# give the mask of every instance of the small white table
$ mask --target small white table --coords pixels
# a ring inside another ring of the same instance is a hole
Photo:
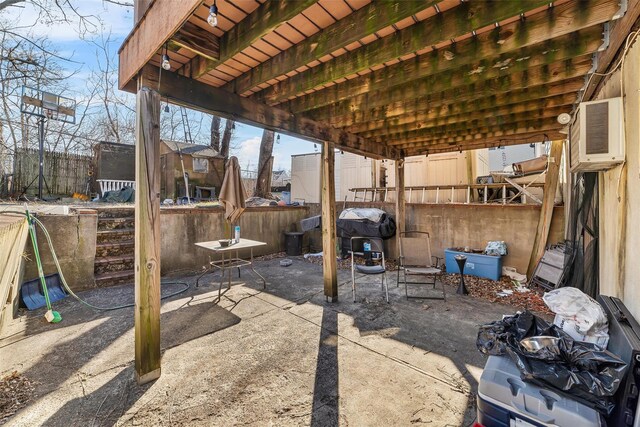
[[[266,288],[266,279],[254,269],[253,262],[253,248],[261,246],[266,246],[265,242],[256,241],[248,239],[241,238],[239,242],[223,247],[218,240],[212,241],[194,243],[195,245],[205,249],[210,250],[221,255],[221,260],[213,261],[210,262],[212,269],[221,271],[218,300],[221,298],[221,291],[225,276],[225,272],[229,271],[228,278],[228,284],[227,289],[230,289],[231,283],[231,270],[235,268],[239,268],[243,266],[250,266],[253,273],[261,279],[263,283],[263,288]],[[244,249],[250,249],[250,256],[249,260],[244,260],[238,257],[238,252]],[[235,257],[232,256],[235,250]]]

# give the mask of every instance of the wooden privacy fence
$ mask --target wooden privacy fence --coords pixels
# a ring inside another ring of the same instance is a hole
[[[85,194],[93,157],[78,154],[58,152],[52,152],[44,151],[44,174],[43,194],[60,195],[71,195],[76,192]],[[34,195],[38,193],[39,155],[38,150],[32,149],[25,149],[16,151],[14,167],[14,181],[13,192],[17,195],[23,194]]]

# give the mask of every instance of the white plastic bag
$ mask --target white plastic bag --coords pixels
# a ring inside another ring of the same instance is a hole
[[[543,295],[543,300],[550,310],[568,320],[574,322],[579,333],[585,335],[595,334],[608,331],[608,322],[606,314],[599,303],[578,289],[571,287],[564,287],[548,292]]]

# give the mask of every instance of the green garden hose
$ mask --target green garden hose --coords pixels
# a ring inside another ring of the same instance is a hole
[[[52,310],[52,308],[44,275],[41,261],[38,247],[35,228],[33,218],[30,214],[28,209],[25,209],[25,214],[27,218],[28,226],[38,270],[39,277],[46,303],[47,311],[44,318],[50,323],[56,323],[61,322],[62,318],[59,312]]]
[[[59,313],[51,310],[48,294],[46,291],[46,285],[42,268],[35,238],[35,230],[34,223],[40,227],[44,234],[50,249],[55,264],[62,283],[65,289],[70,295],[83,304],[95,310],[106,311],[121,309],[135,306],[135,303],[132,303],[110,307],[102,307],[93,305],[82,299],[71,290],[66,281],[52,242],[50,235],[42,222],[38,218],[31,216],[27,209],[26,214],[29,223],[38,269],[47,303],[47,308],[52,312],[55,317],[56,313],[59,319],[56,323],[60,321],[61,317]],[[187,291],[190,287],[189,283],[178,281],[172,281],[168,282],[162,282],[163,285],[179,284],[185,287],[177,291],[161,297],[163,299],[172,297]],[[25,215],[25,212],[15,211],[0,211],[0,214],[14,214]]]

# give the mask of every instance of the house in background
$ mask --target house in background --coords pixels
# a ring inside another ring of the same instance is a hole
[[[215,150],[207,145],[188,144],[183,142],[162,140],[160,153],[161,175],[161,199],[167,198],[174,199],[185,196],[185,186],[183,176],[183,163],[185,172],[189,179],[189,197],[216,198],[223,180],[225,159]],[[180,157],[182,153],[182,162]]]

